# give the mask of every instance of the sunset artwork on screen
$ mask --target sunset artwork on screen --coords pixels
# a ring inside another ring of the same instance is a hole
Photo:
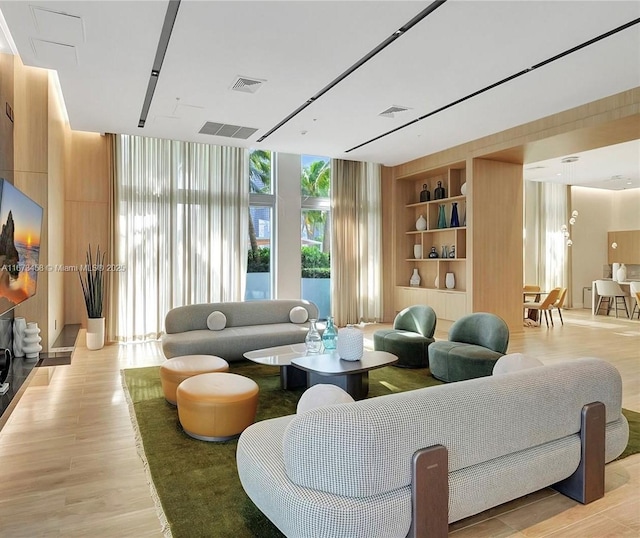
[[[36,293],[37,279],[38,273],[41,269],[39,261],[43,209],[5,179],[0,179],[0,314],[7,312]]]

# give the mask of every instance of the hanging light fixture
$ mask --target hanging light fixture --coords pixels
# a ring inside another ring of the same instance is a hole
[[[564,182],[569,185],[573,185],[575,182],[575,172],[574,165],[579,159],[578,155],[562,158],[561,162],[563,166],[563,172],[562,174]],[[564,224],[561,226],[561,230],[566,240],[567,247],[571,247],[573,243],[571,238],[570,227],[576,224],[579,213],[577,210],[573,210],[569,219],[569,226]]]

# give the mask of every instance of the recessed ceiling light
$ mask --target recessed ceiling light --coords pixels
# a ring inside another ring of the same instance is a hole
[[[579,160],[579,157],[577,156],[569,156],[571,157],[566,157],[560,160],[562,164],[571,163],[575,162]]]

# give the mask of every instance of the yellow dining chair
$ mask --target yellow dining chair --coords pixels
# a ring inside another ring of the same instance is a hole
[[[539,302],[527,302],[523,303],[524,308],[527,308],[531,310],[537,310],[540,312],[544,312],[545,319],[547,327],[549,327],[549,321],[547,313],[554,307],[554,303],[559,299],[561,288],[558,287],[553,289],[549,292],[544,300]],[[554,326],[553,319],[551,316],[552,327]],[[541,326],[541,319],[539,314],[540,324]]]
[[[556,302],[554,303],[552,308],[556,308],[558,311],[561,321],[562,325],[564,324],[563,321],[561,310],[563,306],[567,292],[567,288],[565,287],[561,287],[559,296]],[[550,310],[550,315],[552,315],[552,310]]]

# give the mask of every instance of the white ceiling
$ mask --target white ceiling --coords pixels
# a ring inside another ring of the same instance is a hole
[[[0,7],[24,64],[57,69],[73,130],[124,133],[377,162],[394,165],[636,87],[640,87],[640,23],[630,27],[354,150],[357,146],[632,21],[640,19],[640,1],[448,0],[261,142],[256,141],[394,33],[431,3],[412,1],[181,1],[144,129],[137,127],[167,8],[168,1],[123,1],[0,1]],[[634,187],[640,186],[639,149],[637,143],[617,150],[614,167],[603,149],[597,158],[606,168],[591,165],[585,181],[604,188],[617,188],[619,181],[602,182],[618,174],[630,178]],[[206,121],[258,128],[247,140],[198,134]],[[230,90],[238,76],[266,81],[255,94]],[[549,161],[524,173],[532,179],[558,178]],[[410,109],[391,118],[378,115],[393,105]],[[591,159],[584,154],[578,164]]]

